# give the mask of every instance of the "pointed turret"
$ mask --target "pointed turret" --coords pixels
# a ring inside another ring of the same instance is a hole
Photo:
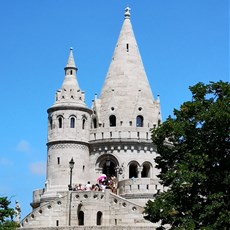
[[[71,158],[76,162],[75,169],[72,175],[74,180],[80,182],[86,181],[89,177],[88,170],[84,173],[81,172],[82,168],[89,168],[88,163],[88,147],[90,124],[91,110],[86,105],[84,101],[84,92],[81,91],[78,84],[76,75],[77,71],[73,55],[73,51],[71,47],[66,67],[64,68],[65,72],[65,77],[61,89],[57,91],[55,104],[47,110],[48,114],[48,132],[47,153],[49,159],[47,163],[47,174],[46,189],[42,199],[46,201],[48,199],[53,199],[57,197],[57,191],[67,191],[71,186],[68,187],[69,169],[69,162]]]
[[[73,69],[77,70],[77,67],[76,67],[73,55],[73,49],[71,46],[70,51],[70,52],[67,64],[65,68],[65,70],[69,69]]]
[[[64,68],[65,72],[65,77],[62,86],[62,88],[57,91],[56,96],[56,100],[54,106],[67,105],[81,106],[86,107],[84,100],[85,95],[83,91],[80,90],[77,80],[77,67],[76,67],[73,55],[73,50],[74,49],[70,48],[70,52],[66,67]]]
[[[154,100],[149,83],[147,78],[138,47],[133,31],[130,19],[130,9],[128,6],[125,10],[125,15],[124,20],[111,62],[101,93],[100,98],[94,102],[94,109],[97,114],[98,126],[109,127],[113,126],[120,127],[118,126],[129,127],[137,127],[137,117],[139,116],[143,120],[141,126],[150,128],[156,126],[161,118],[160,117],[160,113],[159,104]],[[114,116],[115,122],[111,121],[111,116]]]

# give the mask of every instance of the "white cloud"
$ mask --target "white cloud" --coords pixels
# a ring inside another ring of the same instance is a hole
[[[8,166],[13,164],[9,159],[2,157],[0,159],[0,165],[4,166]]]
[[[29,166],[29,168],[32,173],[36,175],[45,175],[46,173],[46,163],[44,162],[34,162],[36,163],[31,163]]]
[[[27,153],[31,152],[31,150],[29,142],[25,140],[21,140],[17,145],[17,148],[16,146],[17,151],[25,153]]]

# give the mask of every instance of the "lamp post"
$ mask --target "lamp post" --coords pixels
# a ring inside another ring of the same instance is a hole
[[[69,161],[70,175],[70,183],[68,187],[69,187],[69,190],[72,190],[72,170],[74,167],[75,162],[74,162],[73,158]]]

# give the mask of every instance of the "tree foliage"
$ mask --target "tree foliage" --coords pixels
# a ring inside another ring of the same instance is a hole
[[[156,159],[157,167],[160,171],[159,177],[162,185],[168,188],[168,190],[158,195],[154,201],[148,201],[145,207],[145,218],[153,222],[157,222],[161,220],[161,227],[158,229],[164,229],[164,224],[169,224],[172,229],[230,229],[230,154],[229,150],[230,138],[230,84],[220,81],[215,83],[211,82],[208,84],[199,83],[190,88],[192,95],[192,100],[182,104],[179,110],[174,110],[174,118],[170,117],[157,129],[152,131],[152,140],[157,145],[158,155]]]
[[[13,217],[15,213],[14,209],[9,207],[10,203],[11,203],[8,199],[7,197],[0,197],[0,229],[4,229],[5,230],[10,229],[8,230],[16,229],[17,226],[18,228],[18,224],[14,222],[13,221]]]

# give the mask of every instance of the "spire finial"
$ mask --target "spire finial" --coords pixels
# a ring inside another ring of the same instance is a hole
[[[131,11],[130,7],[127,6],[125,9],[125,19],[129,18],[128,19],[130,18],[130,9]]]

